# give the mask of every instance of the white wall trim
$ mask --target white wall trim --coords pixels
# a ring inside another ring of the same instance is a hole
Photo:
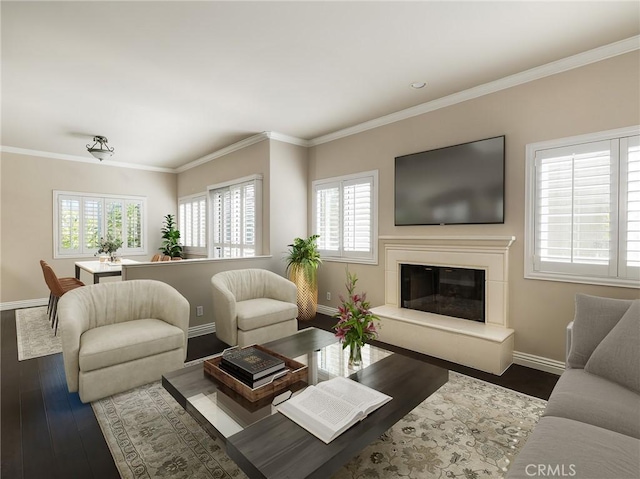
[[[561,375],[565,370],[565,363],[563,362],[522,352],[514,351],[513,354],[513,363],[534,369],[543,371],[558,375]]]
[[[420,115],[513,87],[597,62],[640,49],[640,36],[636,36],[584,52],[521,72],[428,102],[346,128],[309,140],[309,146],[315,146],[359,133]]]
[[[215,333],[216,330],[215,326],[215,322],[211,322],[203,325],[193,326],[188,328],[188,338],[191,338],[204,335]]]
[[[318,304],[317,308],[317,312],[325,315],[332,316],[338,313],[338,309],[336,308],[324,305]]]
[[[309,148],[310,144],[309,140],[307,140],[291,136],[276,132],[266,132],[268,138],[274,140],[295,145]]]
[[[37,299],[23,300],[8,302],[0,303],[0,311],[4,311],[8,310],[29,308],[34,307],[43,306],[47,306],[48,302],[48,298],[39,298]]]
[[[118,161],[106,160],[101,162],[94,158],[87,158],[79,156],[35,150],[0,145],[0,152],[6,153],[10,153],[28,156],[41,157],[61,160],[81,162],[96,165],[100,165],[117,167],[157,172],[168,173],[176,173],[176,170],[169,168],[158,167],[132,163],[126,163]]]

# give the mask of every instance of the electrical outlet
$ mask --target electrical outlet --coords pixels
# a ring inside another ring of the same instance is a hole
[[[197,306],[196,309],[196,316],[201,317],[199,316],[203,316],[203,306]]]
[[[327,300],[331,300],[331,293],[329,292],[326,293],[326,298]]]

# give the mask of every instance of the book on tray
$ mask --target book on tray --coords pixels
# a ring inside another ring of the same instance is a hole
[[[220,362],[219,367],[222,370],[226,372],[233,377],[244,384],[253,389],[263,386],[284,375],[290,370],[286,368],[283,368],[275,372],[262,377],[256,380],[251,380],[241,374],[238,374],[238,372],[232,368],[228,368],[223,362]]]
[[[277,407],[278,411],[326,443],[329,443],[352,426],[392,399],[393,398],[387,395],[347,378],[338,377],[322,382],[315,386],[309,386],[302,392]]]
[[[245,382],[254,383],[266,377],[280,372],[285,369],[285,364],[283,360],[251,346],[246,348],[231,351],[223,354],[220,364],[221,368],[235,377],[241,379]]]

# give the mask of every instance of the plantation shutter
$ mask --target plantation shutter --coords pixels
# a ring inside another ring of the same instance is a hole
[[[536,271],[570,273],[581,275],[616,276],[617,210],[617,162],[611,159],[615,143],[608,141],[601,141],[573,146],[538,151],[535,158],[536,178],[535,256],[534,261]]]
[[[212,217],[213,257],[248,257],[257,255],[258,231],[258,180],[253,180],[246,182],[242,182],[225,187],[211,190]]]
[[[206,195],[198,195],[200,196],[185,198],[179,200],[179,229],[181,233],[181,241],[187,252],[206,253]]]
[[[356,180],[345,181],[343,185],[343,247],[344,251],[354,253],[364,253],[369,254],[371,250],[372,238],[372,212],[373,208],[372,201],[372,178],[368,178]]]
[[[339,184],[328,184],[317,188],[316,193],[316,232],[319,236],[317,241],[318,249],[321,254],[334,254],[340,250],[340,193]]]
[[[81,198],[61,195],[58,198],[58,246],[57,250],[58,254],[63,255],[79,254],[81,251],[80,238],[81,202]]]
[[[631,137],[622,138],[620,147],[621,159],[621,200],[620,268],[620,276],[631,279],[640,280],[640,135]]]
[[[143,248],[142,237],[142,211],[143,207],[141,201],[132,201],[130,200],[125,202],[126,208],[126,241],[123,242],[124,246],[131,252]]]
[[[99,247],[101,239],[103,235],[103,200],[99,198],[83,198],[83,239],[84,243],[83,248],[84,253],[94,252]]]

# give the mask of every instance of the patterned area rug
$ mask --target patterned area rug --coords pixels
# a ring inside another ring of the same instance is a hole
[[[518,453],[546,406],[544,401],[452,372],[449,382],[405,417],[338,472],[334,478],[449,478],[478,479],[503,477],[513,457]],[[222,442],[211,438],[173,399],[157,382],[92,403],[93,408],[122,478],[245,478],[244,473],[226,456]]]
[[[47,313],[47,307],[41,307],[29,308],[16,310],[15,314],[18,352],[18,360],[20,361],[53,354],[62,352],[62,346],[60,334],[61,330],[59,325],[57,336],[54,336],[54,332],[50,325]]]

